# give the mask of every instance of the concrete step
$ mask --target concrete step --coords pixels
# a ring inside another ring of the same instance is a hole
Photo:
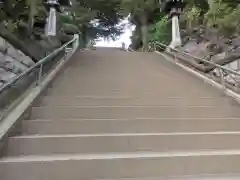
[[[210,175],[194,176],[186,176],[170,177],[165,178],[159,177],[152,177],[136,178],[121,178],[117,180],[238,180],[240,179],[240,174],[223,174],[221,175]],[[112,180],[116,180],[117,179],[110,179]],[[107,180],[111,180],[109,179],[104,179]]]
[[[186,132],[203,132],[226,131],[240,131],[240,122],[239,118],[210,118],[206,119],[202,118],[178,118],[172,119],[165,118],[161,119],[109,119],[107,120],[101,119],[71,120],[27,120],[23,121],[22,126],[22,133],[26,135],[31,135],[37,134],[41,135],[50,134],[90,134],[113,133],[163,133]]]
[[[158,79],[154,79],[154,80],[150,77],[143,79],[136,79],[140,77],[128,79],[128,77],[122,78],[117,77],[122,75],[121,73],[116,77],[111,78],[113,79],[108,79],[105,77],[100,78],[94,77],[92,79],[76,80],[70,77],[70,78],[75,84],[74,88],[68,88],[72,86],[72,82],[67,82],[67,79],[63,80],[64,82],[56,84],[51,88],[47,90],[49,95],[83,95],[105,95],[105,96],[109,95],[113,96],[114,95],[118,96],[125,95],[129,95],[144,94],[151,95],[151,93],[157,93],[158,96],[164,95],[175,96],[187,95],[192,96],[208,96],[215,97],[222,96],[223,92],[216,90],[215,91],[211,90],[211,87],[204,87],[204,83],[199,84],[191,83],[182,84],[178,87],[178,91],[176,91],[176,84],[168,84],[164,81],[174,81],[171,79],[167,79],[165,78],[160,81]],[[194,85],[197,87],[189,89],[189,85],[194,87]],[[135,82],[133,83],[129,83],[129,80]],[[201,84],[202,88],[198,88]],[[181,79],[178,81],[182,83]],[[149,81],[145,83],[142,81]],[[111,74],[107,75],[111,77]],[[100,74],[95,76],[101,76]],[[156,94],[152,94],[153,97]]]
[[[227,133],[221,132],[216,132],[214,133],[169,133],[135,134],[107,134],[85,135],[53,135],[21,136],[9,138],[7,152],[7,156],[39,155],[64,154],[77,154],[100,153],[108,153],[137,152],[141,151],[150,152],[166,152],[183,151],[206,150],[240,149],[240,143],[238,143],[240,138],[240,132],[231,132]]]
[[[158,97],[175,96],[183,96],[190,99],[190,98],[195,96],[200,97],[211,97],[218,98],[219,96],[217,93],[215,96],[210,93],[205,92],[194,92],[196,91],[190,92],[186,89],[181,90],[182,92],[171,91],[167,89],[161,89],[160,91],[160,88],[152,90],[152,89],[156,87],[151,87],[151,90],[140,89],[137,87],[127,89],[119,90],[112,87],[109,88],[105,87],[94,89],[96,87],[88,87],[88,85],[87,84],[85,88],[78,88],[70,89],[66,88],[66,86],[71,87],[70,83],[69,85],[65,85],[59,86],[53,89],[48,89],[47,94],[50,96],[67,96],[65,95],[72,96],[122,96],[136,96],[134,95],[141,96],[149,96],[156,97],[156,93]],[[192,94],[187,97],[188,93]],[[105,85],[99,84],[99,86],[103,86]],[[220,95],[223,95],[222,91]],[[177,88],[175,87],[169,87],[172,88]],[[81,82],[78,83],[81,84]]]
[[[174,106],[178,107],[191,106],[208,106],[206,107],[218,106],[216,107],[222,106],[237,105],[231,98],[221,97],[223,98],[203,97],[196,97],[196,96],[192,98],[180,97],[161,97],[163,98],[158,97],[152,98],[154,97],[127,97],[122,96],[116,97],[112,96],[78,96],[74,97],[70,96],[44,96],[38,102],[35,106],[36,107],[46,106],[50,105],[51,106],[55,105],[62,106],[118,106]]]
[[[222,92],[215,89],[177,67],[148,53],[135,54],[129,53],[113,53],[109,51],[96,51],[82,52],[70,63],[68,68],[56,79],[45,93],[42,103],[32,108],[31,120],[26,120],[22,122],[21,136],[10,137],[5,157],[0,158],[0,180],[104,180],[138,179],[159,177],[156,179],[189,179],[220,180],[234,178],[240,179],[240,146],[238,142],[240,134],[240,115],[239,106],[233,105],[231,101],[223,96]],[[229,176],[234,173],[237,176]]]
[[[3,180],[43,180],[47,179],[56,180],[77,180],[82,179],[86,180],[99,179],[139,178],[146,177],[159,177],[166,178],[170,176],[185,176],[189,175],[196,176],[211,174],[229,174],[240,173],[240,151],[236,150],[237,151],[191,151],[187,152],[153,153],[128,153],[114,154],[116,153],[108,154],[69,155],[34,156],[25,156],[14,158],[5,158],[0,160],[0,175]]]
[[[86,106],[77,106],[73,107],[65,106],[52,106],[50,107],[33,107],[31,115],[32,119],[50,119],[83,118],[93,119],[126,118],[231,118],[235,118],[240,117],[240,113],[239,108],[235,108],[230,106],[228,107],[221,107],[223,108],[217,107],[175,107],[143,106],[139,107],[133,106],[98,106],[94,107]]]
[[[195,176],[189,176],[175,177],[171,177],[166,180],[239,180],[240,178],[240,174],[223,174],[221,175],[211,175]],[[151,178],[147,178],[145,179],[152,180]],[[164,180],[162,179],[160,178],[160,180]],[[140,179],[138,180],[142,180],[144,179]],[[154,179],[157,180],[157,178]]]

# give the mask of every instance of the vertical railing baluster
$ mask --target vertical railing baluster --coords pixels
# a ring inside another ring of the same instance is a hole
[[[220,76],[220,82],[222,86],[224,92],[226,89],[226,85],[224,76],[224,72],[223,69],[219,68],[217,68]]]
[[[43,71],[43,64],[41,64],[39,68],[39,70],[37,80],[37,85],[40,85],[41,83]]]

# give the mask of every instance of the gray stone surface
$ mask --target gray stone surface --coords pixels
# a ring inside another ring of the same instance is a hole
[[[0,80],[6,82],[4,81],[8,81],[14,77],[16,75],[14,73],[7,71],[1,68],[0,69]]]
[[[196,42],[192,41],[188,43],[187,43],[185,47],[187,47],[186,51],[190,52],[190,53],[202,58],[206,56],[208,53],[209,55],[209,52],[207,48],[206,49],[206,44],[204,42],[197,44]]]
[[[239,179],[240,166],[239,133],[240,116],[239,107],[233,100],[223,95],[223,93],[193,76],[167,61],[163,57],[153,53],[128,52],[107,48],[98,48],[94,51],[80,51],[76,53],[62,72],[45,92],[42,98],[32,109],[31,114],[23,123],[17,134],[9,139],[6,149],[9,155],[0,159],[0,177],[4,180],[120,180],[188,180],[222,180]]]
[[[22,72],[33,65],[34,65],[34,61],[29,57],[24,54],[19,50],[15,48],[4,39],[1,36],[0,38],[0,82],[1,80],[0,86],[4,85],[3,84]]]

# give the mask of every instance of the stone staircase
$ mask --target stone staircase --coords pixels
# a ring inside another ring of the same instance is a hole
[[[45,94],[33,105],[30,119],[23,120],[18,134],[9,138],[0,162],[0,180],[111,180],[115,179],[158,180],[164,179],[173,180],[235,180],[240,179],[240,114],[239,105],[219,91],[167,61],[161,56],[151,53],[129,53],[109,48],[99,48],[94,51],[85,51],[77,53],[62,73],[47,90]]]

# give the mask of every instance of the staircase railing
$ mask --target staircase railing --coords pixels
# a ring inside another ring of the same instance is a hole
[[[13,78],[8,82],[0,86],[0,121],[6,115],[9,110],[13,108],[14,105],[16,105],[18,100],[23,96],[27,89],[33,86],[41,86],[41,82],[44,77],[45,76],[62,60],[66,59],[74,53],[78,47],[79,43],[79,36],[75,34],[74,38],[59,48],[55,50],[44,58],[40,60],[34,65],[23,72],[17,76]]]
[[[194,70],[210,78],[220,84],[223,90],[225,91],[229,89],[239,94],[240,94],[240,74],[239,72],[212,62],[211,59],[209,60],[204,59],[191,54],[175,48],[170,48],[169,46],[159,42],[152,42],[154,43],[150,43],[151,50],[154,51],[164,51],[164,54],[172,55],[174,59],[180,63],[182,59],[182,63],[187,66],[192,68],[195,66],[192,66],[191,61],[196,61],[196,62],[212,66],[214,70],[207,73],[202,72],[198,69],[194,68]],[[184,61],[182,57],[184,57],[185,61]]]
[[[133,52],[136,51],[129,46],[127,49],[128,52]]]

